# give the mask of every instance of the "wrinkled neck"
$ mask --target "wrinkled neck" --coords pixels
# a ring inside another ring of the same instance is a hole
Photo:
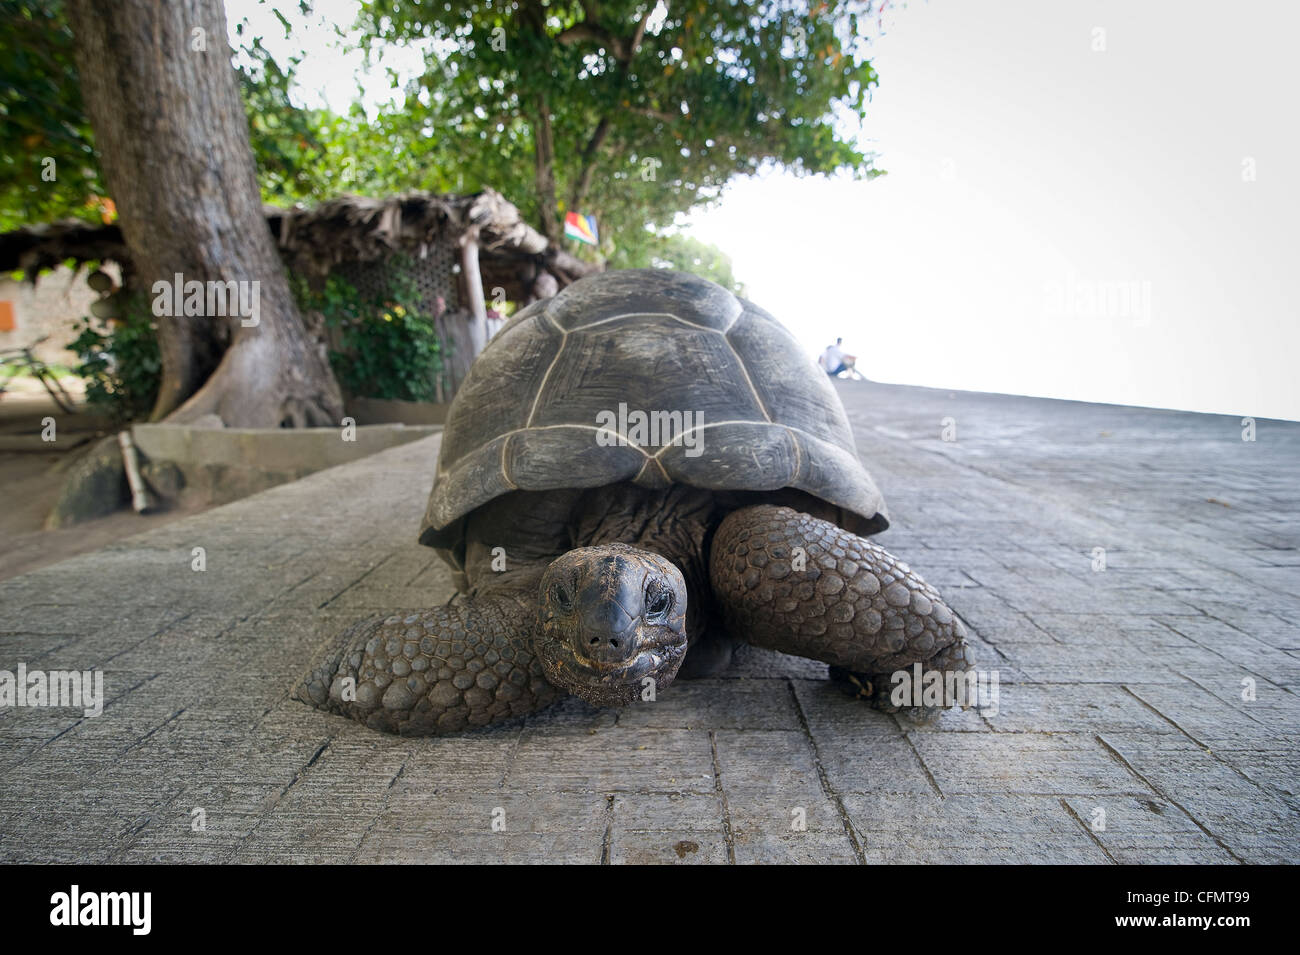
[[[678,484],[658,491],[627,484],[618,484],[588,491],[576,505],[573,526],[574,547],[621,542],[661,555],[674,563],[684,576],[688,594],[687,633],[697,635],[703,632],[709,606],[707,547],[714,520],[714,493]]]

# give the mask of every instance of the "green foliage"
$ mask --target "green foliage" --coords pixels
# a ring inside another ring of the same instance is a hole
[[[735,279],[730,258],[715,246],[685,235],[675,234],[663,235],[647,233],[646,237],[638,244],[625,243],[618,245],[608,264],[613,268],[639,268],[644,267],[667,268],[688,272],[710,280],[741,296],[745,294],[744,285]]]
[[[323,150],[321,132],[329,116],[295,108],[290,99],[293,72],[301,58],[293,60],[283,68],[271,56],[258,37],[252,37],[241,47],[249,63],[238,71],[241,93],[249,119],[251,144],[264,198],[289,204],[303,197],[315,194],[322,185],[318,178]],[[244,36],[245,23],[238,23],[235,28],[238,36]]]
[[[81,319],[78,336],[68,347],[82,360],[74,371],[85,381],[87,403],[121,423],[146,418],[155,403],[161,379],[161,363],[155,322],[146,297],[138,295],[121,299],[123,314],[120,319],[109,321],[88,317]]]
[[[859,32],[872,11],[872,3],[850,0],[810,5],[804,0],[690,0],[668,3],[666,19],[634,45],[640,22],[655,6],[650,0],[521,0],[508,6],[491,0],[455,0],[422,6],[402,0],[366,0],[361,23],[371,45],[419,40],[428,45],[427,72],[401,108],[383,117],[403,130],[410,148],[401,161],[432,169],[454,169],[465,190],[491,185],[515,202],[535,223],[558,222],[569,208],[597,216],[602,238],[599,254],[623,264],[649,264],[659,240],[647,231],[669,227],[679,214],[715,198],[729,178],[775,163],[800,173],[874,174],[869,157],[837,136],[834,116],[849,130],[863,117],[876,74],[862,54]],[[550,115],[558,199],[549,209],[535,178],[535,156],[543,107]]]
[[[61,0],[0,0],[0,127],[0,231],[66,217],[110,221],[115,213],[94,152],[92,130],[84,111],[72,37]],[[325,112],[298,109],[289,99],[298,58],[281,67],[268,53],[258,37],[244,37],[244,23],[235,26],[240,60],[238,78],[250,126],[250,139],[266,200],[288,204],[303,199],[322,199],[349,190],[346,179],[362,167],[347,158],[349,148],[363,148],[364,124]],[[46,156],[55,160],[53,182],[43,178]]]
[[[0,0],[0,230],[70,216],[97,221],[106,210],[98,200],[106,194],[94,154],[92,132],[84,113],[74,60],[72,35],[59,0]]]
[[[387,273],[390,286],[385,293],[368,300],[339,275],[331,275],[320,290],[312,290],[302,281],[295,282],[300,310],[321,312],[328,328],[335,330],[339,348],[330,350],[331,365],[343,388],[355,396],[412,401],[434,401],[437,394],[437,381],[443,366],[443,347],[436,330],[434,317],[424,312],[406,260],[398,256],[390,261]]]
[[[425,73],[400,91],[394,104],[369,120],[358,104],[345,115],[297,108],[290,95],[300,57],[279,64],[241,22],[235,24],[241,88],[264,197],[271,202],[319,201],[345,192],[378,197],[412,189],[469,193],[490,185],[512,200],[533,223],[556,225],[570,208],[596,216],[602,239],[599,250],[570,243],[570,252],[624,268],[669,263],[734,286],[722,252],[666,234],[685,212],[716,199],[728,179],[775,165],[804,174],[844,172],[863,177],[875,175],[870,158],[849,141],[877,79],[858,39],[874,10],[870,0],[731,0],[672,0],[662,23],[649,25],[632,48],[654,0],[449,0],[429,5],[400,0],[364,0],[359,24],[368,56],[381,61],[386,44],[420,42],[427,51]],[[93,155],[91,131],[85,118],[62,0],[0,0],[0,175],[0,230],[68,215],[97,218],[105,190]],[[555,202],[540,194],[535,160],[543,103],[551,120]],[[44,154],[56,158],[59,179],[51,184],[40,179]],[[303,3],[278,0],[285,11]]]

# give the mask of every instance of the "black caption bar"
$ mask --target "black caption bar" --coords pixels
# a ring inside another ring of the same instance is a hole
[[[488,919],[497,905],[527,937],[540,927],[582,913],[580,933],[586,938],[597,926],[615,929],[631,915],[626,906],[595,904],[619,891],[608,874],[572,870],[559,879],[522,868],[515,871],[404,867],[340,871],[340,867],[207,867],[6,866],[6,930],[128,945],[199,938],[207,944],[298,938],[306,931],[328,947],[372,940],[380,909],[408,913],[450,908],[429,923],[453,929],[459,918]],[[1293,874],[1278,867],[948,867],[923,871],[877,866],[867,873],[847,868],[826,872],[813,883],[787,872],[753,872],[734,876],[734,891],[764,890],[824,925],[829,914],[875,909],[870,899],[894,898],[888,917],[878,910],[871,920],[873,939],[897,933],[901,942],[916,928],[912,917],[958,904],[963,920],[996,913],[1009,930],[1037,929],[1061,938],[1188,938],[1193,935],[1229,944],[1260,930],[1276,932],[1288,923],[1281,906]],[[725,907],[713,911],[718,923],[707,930],[733,934],[759,927],[752,914]],[[623,883],[652,879],[683,888],[695,881],[690,875],[622,874],[614,878]],[[668,908],[648,909],[641,917],[671,920],[687,917]],[[632,939],[641,931],[661,932],[666,926],[625,925]],[[582,896],[593,903],[576,909],[569,903]],[[896,894],[885,887],[897,881]]]

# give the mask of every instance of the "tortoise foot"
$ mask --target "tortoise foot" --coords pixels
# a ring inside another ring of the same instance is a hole
[[[859,673],[839,667],[831,666],[830,679],[839,686],[846,695],[864,702],[873,709],[886,714],[897,715],[909,722],[918,725],[929,725],[937,721],[946,708],[941,706],[916,706],[895,704],[891,699],[891,675]]]
[[[729,631],[759,646],[820,660],[853,673],[889,675],[919,663],[926,669],[970,669],[963,622],[946,606],[939,594],[906,565],[878,545],[825,520],[784,506],[757,505],[737,510],[724,519],[714,537],[710,557],[711,579]]]

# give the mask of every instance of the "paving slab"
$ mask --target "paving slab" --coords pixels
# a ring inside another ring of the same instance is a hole
[[[477,732],[435,739],[389,738],[288,699],[314,647],[366,613],[443,603],[452,593],[452,574],[415,540],[441,438],[408,443],[0,583],[0,669],[88,669],[104,674],[104,709],[0,708],[0,860],[40,862],[547,862],[676,864],[958,862],[1221,863],[1300,861],[1300,697],[1300,424],[1257,420],[1254,442],[1243,442],[1241,418],[840,381],[861,454],[888,499],[893,526],[878,540],[935,583],[970,628],[980,671],[999,675],[997,705],[949,711],[930,724],[878,713],[841,694],[817,662],[747,648],[723,676],[673,685],[653,703],[615,712],[570,699],[545,712]],[[946,419],[955,420],[957,441],[943,441]]]

